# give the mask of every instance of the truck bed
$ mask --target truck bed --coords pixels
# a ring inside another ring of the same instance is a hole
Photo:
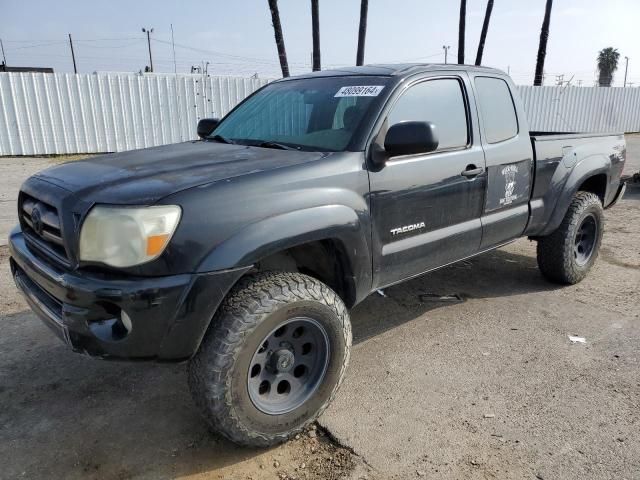
[[[535,159],[534,181],[530,203],[531,217],[525,234],[531,236],[544,235],[556,227],[557,220],[554,214],[557,205],[562,202],[562,193],[571,191],[580,187],[580,164],[591,162],[610,165],[610,169],[602,172],[603,186],[601,197],[604,206],[607,207],[613,200],[617,191],[624,166],[626,151],[624,133],[597,133],[551,132],[531,131],[530,135]],[[575,181],[578,185],[568,185]]]

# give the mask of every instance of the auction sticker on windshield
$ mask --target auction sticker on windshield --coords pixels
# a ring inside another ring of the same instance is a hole
[[[341,87],[339,91],[333,97],[347,97],[370,96],[378,96],[381,91],[383,90],[384,86],[379,86],[372,85],[368,86],[347,86]]]

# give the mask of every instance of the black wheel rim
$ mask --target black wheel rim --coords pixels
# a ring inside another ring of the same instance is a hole
[[[576,232],[574,243],[574,258],[577,264],[582,266],[589,261],[593,253],[598,234],[598,225],[595,216],[592,214],[588,214],[582,221]]]
[[[330,356],[330,347],[327,332],[321,324],[313,319],[305,317],[296,317],[280,324],[263,339],[253,356],[247,376],[249,396],[255,407],[266,414],[279,415],[292,411],[304,404],[316,391],[322,382],[326,372]]]

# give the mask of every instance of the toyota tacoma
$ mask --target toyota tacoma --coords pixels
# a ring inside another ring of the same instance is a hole
[[[541,274],[553,283],[574,284],[584,279],[596,260],[604,229],[603,209],[610,207],[623,195],[622,171],[626,155],[624,135],[530,132],[517,89],[507,75],[495,69],[458,65],[379,65],[324,71],[272,82],[248,97],[222,119],[201,119],[197,127],[201,140],[98,157],[52,167],[24,181],[18,199],[19,225],[10,233],[10,264],[15,282],[36,314],[74,351],[105,358],[188,362],[189,385],[196,404],[213,428],[239,445],[266,446],[281,442],[301,431],[325,409],[335,395],[347,368],[352,338],[348,311],[372,292],[525,237],[537,242],[537,258]]]

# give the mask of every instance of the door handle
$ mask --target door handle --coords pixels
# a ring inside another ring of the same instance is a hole
[[[477,167],[474,165],[469,165],[462,173],[461,171],[461,175],[467,177],[474,177],[483,173],[484,169],[481,167]]]

